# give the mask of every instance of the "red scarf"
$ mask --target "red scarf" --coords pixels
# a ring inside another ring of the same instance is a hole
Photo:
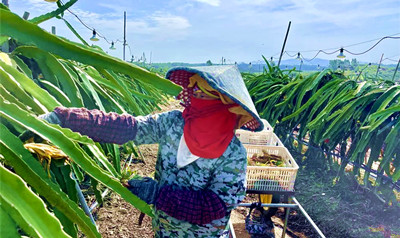
[[[219,158],[225,151],[234,136],[234,129],[236,125],[236,114],[232,113],[228,110],[230,107],[237,106],[236,104],[227,105],[223,104],[221,100],[204,100],[191,97],[191,103],[183,112],[183,117],[185,121],[184,130],[184,138],[191,153],[199,157],[212,159],[213,158]]]

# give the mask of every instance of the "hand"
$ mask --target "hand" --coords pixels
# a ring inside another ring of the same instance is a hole
[[[128,185],[127,187],[130,191],[148,204],[154,204],[158,195],[159,189],[159,187],[158,182],[149,177],[145,177],[142,179],[132,179],[128,181]]]

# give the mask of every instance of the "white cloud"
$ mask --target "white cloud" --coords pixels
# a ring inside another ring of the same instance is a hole
[[[115,12],[119,12],[119,13],[123,12],[127,10],[127,6],[118,4],[104,3],[99,3],[98,6],[104,7],[110,9]]]
[[[87,11],[77,8],[71,8],[72,12],[76,14],[80,19],[87,23],[95,23],[100,20],[103,19],[105,20],[105,18],[103,14],[94,13],[94,12]],[[67,14],[69,14],[68,10],[66,13]]]
[[[156,12],[151,15],[147,17],[143,18],[139,20],[129,21],[127,24],[127,26],[131,32],[135,32],[135,34],[138,34],[149,36],[153,39],[161,40],[165,39],[174,40],[179,40],[184,38],[187,34],[187,32],[191,25],[187,19],[183,17],[170,14],[166,14],[163,12]]]
[[[190,27],[190,23],[189,22],[186,18],[178,16],[169,15],[165,15],[165,13],[157,12],[152,16],[150,17],[159,27],[172,30],[182,30],[186,29]]]
[[[231,1],[238,5],[244,6],[242,5],[251,6],[260,6],[276,2],[278,1],[270,0],[255,0],[249,1],[237,0],[233,0],[235,1]]]
[[[41,15],[41,14],[53,11],[56,9],[57,9],[57,4],[40,0],[28,0],[24,5],[26,8],[23,10],[29,12],[32,14],[29,18],[31,19],[33,14],[34,17],[35,16]],[[14,4],[12,1],[8,4],[10,5],[10,9],[13,10]],[[30,11],[33,10],[34,8],[34,11]]]
[[[218,7],[220,4],[220,0],[195,0],[202,3],[208,4],[212,6]]]

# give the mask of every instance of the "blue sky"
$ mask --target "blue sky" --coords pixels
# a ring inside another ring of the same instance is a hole
[[[131,56],[139,57],[145,54],[147,61],[158,62],[176,62],[203,63],[210,59],[213,63],[220,62],[223,56],[227,63],[258,61],[262,60],[262,55],[269,59],[271,56],[278,59],[289,22],[292,22],[285,50],[290,54],[284,54],[283,59],[289,59],[299,51],[306,60],[314,57],[318,50],[324,50],[329,53],[343,47],[354,54],[366,51],[382,37],[397,34],[396,37],[400,37],[400,0],[394,0],[284,0],[255,0],[251,1],[237,0],[101,0],[94,1],[80,0],[69,9],[91,28],[95,29],[109,41],[123,40],[123,12],[127,12],[127,37],[126,60],[130,60]],[[386,64],[395,64],[400,57],[400,39],[385,39],[369,52],[357,56],[344,52],[348,59],[356,58],[360,61],[378,63],[383,53]],[[10,10],[21,16],[28,10],[32,18],[56,9],[56,4],[40,0],[9,0]],[[52,26],[56,26],[57,35],[79,42],[61,20],[53,19],[39,25],[50,32]],[[84,26],[70,13],[66,12],[64,17],[73,25],[80,35],[89,41],[92,32]],[[116,50],[109,50],[109,44],[102,38],[97,44],[114,57],[123,58],[122,42],[115,42]],[[316,58],[335,59],[337,54],[320,54]]]

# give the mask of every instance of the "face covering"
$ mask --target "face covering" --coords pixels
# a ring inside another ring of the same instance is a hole
[[[238,105],[234,104],[223,104],[221,100],[208,100],[198,99],[194,97],[190,97],[191,103],[183,112],[183,117],[185,121],[184,130],[184,138],[189,149],[192,154],[200,157],[209,159],[218,158],[223,154],[234,136],[234,129],[236,125],[236,114],[231,113],[228,109]]]

